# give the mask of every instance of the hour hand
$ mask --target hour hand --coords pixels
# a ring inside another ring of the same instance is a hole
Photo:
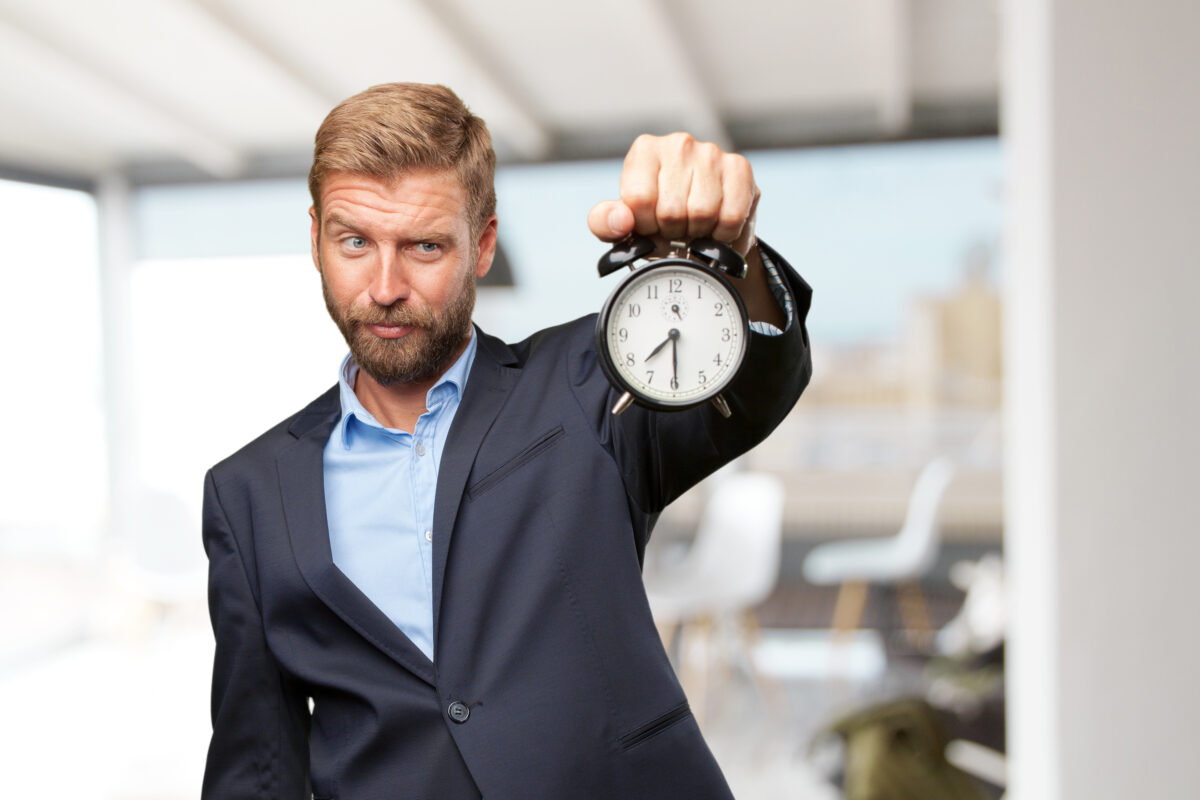
[[[650,352],[644,360],[644,362],[648,361],[656,355],[669,343],[673,341],[674,337],[670,336],[665,339]]]
[[[668,337],[664,340],[651,351],[644,360],[644,362],[655,356],[669,343],[673,342],[679,338],[680,334],[677,329],[672,328],[668,333]]]

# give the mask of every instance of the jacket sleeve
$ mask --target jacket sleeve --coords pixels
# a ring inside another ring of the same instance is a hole
[[[786,329],[775,336],[751,331],[747,354],[737,377],[723,393],[733,416],[726,420],[710,403],[680,412],[654,412],[634,406],[617,418],[606,413],[598,422],[600,434],[623,472],[627,493],[643,512],[654,515],[700,480],[764,440],[793,408],[811,375],[811,357],[805,321],[811,302],[811,288],[778,253],[759,242],[767,252],[792,303],[792,317]],[[616,391],[610,389],[602,402],[609,409],[616,398]]]
[[[211,472],[206,476],[203,512],[203,541],[209,560],[209,607],[216,643],[213,673],[211,711],[213,728],[202,788],[202,800],[240,800],[244,798],[308,799],[308,710],[306,697],[280,671],[267,646],[261,610],[251,586],[250,577]]]

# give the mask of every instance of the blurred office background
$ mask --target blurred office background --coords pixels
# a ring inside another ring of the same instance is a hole
[[[308,251],[306,174],[312,133],[333,103],[389,79],[447,83],[488,121],[497,145],[501,262],[480,290],[476,320],[509,340],[598,308],[616,278],[596,279],[587,208],[615,194],[621,156],[636,133],[684,129],[748,155],[763,193],[758,230],[813,283],[814,382],[778,432],[734,467],[746,480],[731,498],[709,481],[664,513],[647,559],[647,582],[667,643],[710,741],[739,797],[853,798],[874,764],[895,796],[919,774],[961,797],[1106,798],[1190,796],[1200,662],[1188,591],[1199,559],[1195,355],[1200,284],[1191,229],[1198,218],[1200,7],[1186,0],[1133,4],[1051,0],[748,0],[624,0],[588,7],[534,0],[352,0],[336,5],[277,0],[0,0],[0,237],[3,242],[0,341],[7,457],[0,466],[0,749],[13,795],[172,800],[197,796],[207,739],[211,645],[199,524],[200,485],[205,469],[330,385],[345,347],[325,313]],[[740,520],[731,542],[721,514]]]

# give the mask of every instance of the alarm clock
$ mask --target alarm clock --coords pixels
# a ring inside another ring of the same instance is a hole
[[[666,257],[654,257],[655,245],[649,237],[631,236],[618,243],[599,260],[598,268],[601,278],[625,266],[631,269],[606,299],[596,322],[595,346],[604,375],[622,393],[611,413],[619,414],[633,404],[660,411],[677,411],[711,401],[725,418],[731,416],[730,408],[721,393],[737,375],[749,344],[748,318],[743,301],[730,280],[743,279],[748,269],[745,261],[732,247],[708,238],[672,243]]]

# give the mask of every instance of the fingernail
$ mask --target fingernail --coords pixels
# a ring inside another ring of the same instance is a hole
[[[611,232],[615,234],[623,233],[622,216],[619,209],[613,208],[608,216],[608,224]]]

